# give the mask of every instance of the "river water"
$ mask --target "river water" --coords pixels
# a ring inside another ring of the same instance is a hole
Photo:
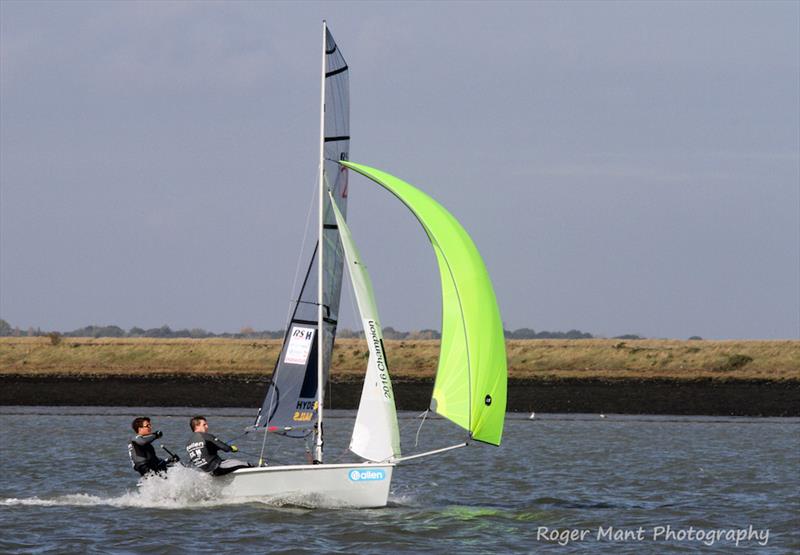
[[[709,552],[800,553],[800,419],[600,416],[594,415],[509,415],[501,448],[475,444],[396,468],[388,508],[352,510],[281,506],[258,502],[235,503],[217,496],[212,479],[185,468],[172,468],[167,479],[148,480],[140,487],[126,457],[132,419],[147,414],[164,433],[163,445],[181,454],[189,433],[188,418],[198,412],[208,417],[213,433],[240,446],[242,458],[257,459],[263,436],[238,437],[255,415],[243,409],[0,407],[0,553],[161,553],[262,552],[383,553],[387,552],[442,553],[564,552],[631,553]],[[458,443],[464,435],[441,419],[429,418],[422,424],[417,414],[402,413],[400,421],[404,453]],[[326,462],[343,462],[354,413],[331,411],[326,422]],[[266,449],[271,463],[297,463],[303,459],[302,441],[269,437]]]

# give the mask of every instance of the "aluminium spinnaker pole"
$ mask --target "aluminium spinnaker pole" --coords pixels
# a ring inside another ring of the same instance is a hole
[[[323,443],[322,431],[323,413],[323,404],[324,352],[325,348],[323,307],[324,299],[324,209],[324,156],[325,90],[326,68],[326,52],[327,24],[323,19],[322,32],[322,48],[320,114],[320,145],[319,168],[319,199],[318,288],[318,319],[317,342],[318,347],[317,364],[317,423],[314,460],[321,463],[323,459],[322,449]]]

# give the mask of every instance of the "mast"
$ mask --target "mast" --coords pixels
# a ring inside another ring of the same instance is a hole
[[[318,294],[317,351],[318,355],[317,364],[317,424],[315,446],[313,457],[314,461],[322,462],[323,431],[323,398],[324,388],[323,384],[324,376],[324,324],[323,313],[324,291],[324,201],[326,197],[324,189],[325,104],[326,52],[327,22],[323,19],[322,30],[322,40],[320,102],[320,144],[319,167],[319,191],[318,260]]]

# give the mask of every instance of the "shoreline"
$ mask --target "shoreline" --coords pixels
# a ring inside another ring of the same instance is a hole
[[[511,379],[508,383],[508,412],[649,414],[654,415],[759,416],[800,417],[800,381],[739,380],[597,379]],[[0,375],[0,406],[166,406],[252,408],[257,410],[267,389],[268,380],[264,378],[241,377],[173,376],[135,378],[116,376],[101,377]],[[393,384],[398,410],[422,411],[428,408],[433,382],[424,380],[397,380]],[[326,404],[331,409],[356,409],[363,385],[358,381],[335,381],[330,383]]]

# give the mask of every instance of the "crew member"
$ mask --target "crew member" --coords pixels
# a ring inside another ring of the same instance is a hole
[[[132,424],[132,428],[137,434],[129,444],[128,449],[132,467],[142,476],[152,472],[156,473],[166,471],[167,467],[181,460],[174,454],[169,460],[160,459],[156,454],[152,443],[163,436],[161,431],[153,431],[150,417],[138,417],[133,420]]]
[[[208,432],[208,420],[202,416],[195,416],[190,421],[190,428],[193,433],[186,446],[190,461],[197,468],[216,476],[227,474],[237,469],[251,467],[249,463],[235,459],[223,459],[216,453],[220,451],[237,453],[238,449],[235,445],[229,445],[223,442]]]

